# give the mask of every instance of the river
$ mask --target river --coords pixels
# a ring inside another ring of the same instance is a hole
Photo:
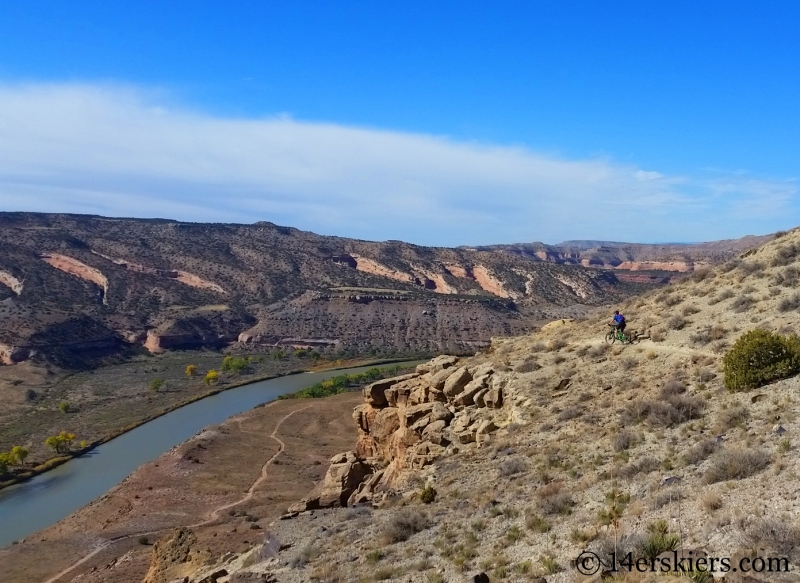
[[[155,459],[168,450],[190,438],[208,425],[219,424],[229,417],[334,376],[362,372],[370,366],[319,372],[295,374],[237,387],[189,404],[146,423],[98,447],[82,457],[76,458],[28,481],[0,491],[0,547],[4,547],[33,533],[54,524],[107,492],[143,464]],[[396,362],[379,367],[395,366]]]

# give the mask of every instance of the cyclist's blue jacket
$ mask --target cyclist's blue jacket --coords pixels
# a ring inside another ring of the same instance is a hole
[[[621,314],[616,314],[613,319],[616,324],[621,324],[625,322],[625,317]]]

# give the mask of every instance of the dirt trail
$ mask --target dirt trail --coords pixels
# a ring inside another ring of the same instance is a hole
[[[279,420],[269,437],[279,443],[279,450],[263,464],[260,476],[253,483],[242,498],[233,502],[222,505],[212,510],[208,517],[202,521],[194,524],[188,525],[187,528],[197,528],[208,525],[217,520],[221,512],[250,501],[259,485],[264,482],[268,476],[268,468],[281,453],[285,452],[285,443],[277,435],[281,425],[295,413],[308,409],[312,405],[293,410]],[[103,543],[71,565],[42,583],[54,583],[98,554],[116,543],[138,537],[158,534],[170,529],[171,527],[145,532],[138,532],[114,538]],[[239,426],[241,430],[241,420]]]

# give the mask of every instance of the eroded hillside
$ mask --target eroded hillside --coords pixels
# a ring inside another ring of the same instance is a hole
[[[786,334],[799,331],[800,231],[793,231],[717,269],[696,273],[691,279],[622,303],[632,328],[648,336],[637,345],[607,345],[603,339],[609,314],[596,313],[583,320],[557,321],[530,335],[494,341],[490,349],[472,358],[439,357],[411,375],[369,386],[353,416],[361,435],[351,451],[335,457],[324,481],[289,516],[270,525],[267,546],[208,562],[188,579],[195,583],[224,568],[221,580],[322,581],[464,581],[484,572],[493,580],[582,581],[573,561],[587,549],[606,559],[611,551],[649,557],[673,548],[714,557],[787,557],[793,566],[799,557],[797,434],[800,430],[799,377],[789,378],[750,391],[732,393],[723,388],[722,356],[745,331],[758,328]],[[728,573],[725,582],[798,581],[796,574]],[[614,580],[661,581],[664,576],[636,573]]]
[[[195,224],[164,220],[116,219],[88,216],[6,213],[0,214],[0,360],[11,365],[38,354],[64,367],[81,367],[94,359],[139,346],[152,352],[180,348],[217,347],[238,341],[271,345],[294,344],[401,353],[428,351],[472,352],[493,337],[526,333],[543,320],[579,314],[587,307],[615,301],[666,281],[659,271],[635,281],[624,281],[614,271],[554,263],[498,251],[422,247],[394,241],[378,243],[323,236],[262,222],[253,225]]]

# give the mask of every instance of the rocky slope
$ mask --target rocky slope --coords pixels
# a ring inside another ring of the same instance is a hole
[[[447,581],[512,580],[563,582],[582,580],[574,560],[587,549],[603,558],[608,569],[610,552],[650,557],[672,547],[686,555],[723,558],[786,557],[794,569],[800,556],[800,527],[797,523],[800,463],[795,442],[800,426],[799,376],[736,394],[723,389],[722,355],[743,332],[757,328],[786,333],[800,331],[800,298],[794,289],[800,281],[800,230],[795,230],[713,270],[702,271],[679,283],[628,301],[622,306],[633,327],[646,337],[638,345],[607,345],[603,340],[608,314],[596,313],[583,320],[558,320],[527,336],[495,340],[487,351],[470,358],[439,357],[407,376],[377,383],[364,390],[365,401],[353,413],[360,435],[352,450],[334,457],[325,479],[282,520],[270,524],[264,543],[230,557],[213,558],[189,577],[189,581]],[[725,582],[799,581],[796,574],[730,572],[714,575]],[[664,575],[634,572],[614,580],[661,581]]]
[[[624,272],[541,261],[534,255],[496,251],[422,247],[394,241],[379,243],[323,236],[262,222],[252,225],[192,224],[166,220],[113,219],[93,216],[0,213],[0,361],[11,365],[38,354],[66,368],[84,367],[100,358],[137,348],[154,352],[180,348],[215,347],[236,342],[325,346],[341,350],[397,352],[444,351],[464,353],[486,344],[491,337],[526,333],[543,320],[580,313],[585,307],[610,303],[666,281],[663,272],[643,272],[628,280],[618,275]]]

